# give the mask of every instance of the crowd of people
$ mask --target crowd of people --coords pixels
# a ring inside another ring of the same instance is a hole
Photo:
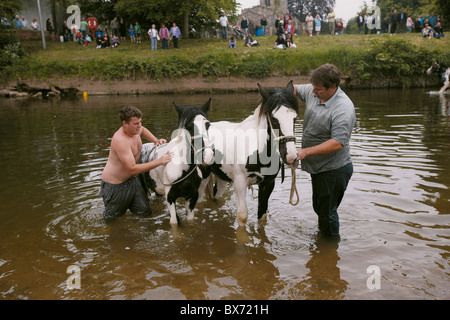
[[[445,35],[444,34],[441,17],[433,12],[430,14],[420,14],[414,17],[413,15],[406,13],[404,9],[399,11],[395,8],[387,19],[382,19],[373,11],[371,15],[367,11],[365,15],[361,12],[357,18],[358,34],[366,33],[364,34],[373,33],[388,33],[392,35],[399,33],[420,33],[423,37],[434,38],[439,38]]]
[[[141,44],[143,33],[142,27],[137,21],[133,24],[126,24],[123,19],[118,19],[116,16],[109,24],[105,23],[99,25],[95,32],[95,36],[97,48],[115,48],[119,46],[121,42],[126,40],[128,38],[132,43]],[[169,47],[169,43],[171,40],[175,49],[179,49],[179,43],[178,41],[181,35],[181,31],[175,22],[169,30],[164,23],[162,23],[160,29],[157,29],[154,23],[147,32],[147,33],[151,43],[151,50],[156,51],[158,47],[158,41],[161,41],[161,48],[167,50]],[[86,21],[82,20],[79,27],[77,26],[72,26],[72,30],[67,27],[66,21],[64,21],[64,35],[65,41],[70,41],[71,36],[82,45],[87,45],[86,43],[91,37],[89,33],[88,25]]]
[[[356,17],[356,22],[358,33],[387,33],[391,34],[416,32],[427,38],[439,38],[444,36],[440,15],[431,14],[419,15],[413,18],[411,14],[407,14],[404,10],[394,10],[387,19],[382,20],[376,11],[361,13]],[[82,46],[88,46],[95,38],[96,48],[115,48],[128,38],[133,43],[142,44],[142,28],[139,22],[128,24],[116,17],[110,22],[100,24],[95,31],[89,29],[88,24],[84,18],[79,26],[73,25],[69,28],[65,20],[62,32],[62,42],[78,41]],[[328,14],[322,17],[308,12],[304,21],[304,28],[303,32],[310,36],[326,33],[333,35],[343,33],[344,27],[342,19],[337,19],[331,7]],[[219,22],[221,29],[221,35],[223,39],[228,39],[228,28],[232,29],[231,36],[228,41],[229,48],[237,48],[237,39],[244,39],[244,46],[251,47],[258,46],[259,42],[249,32],[251,23],[247,17],[243,16],[240,22],[233,26],[229,24],[226,14],[222,13]],[[277,14],[275,18],[274,27],[276,38],[273,48],[282,49],[295,48],[294,36],[300,33],[296,30],[290,12],[286,11],[284,15]],[[167,50],[171,41],[175,49],[179,49],[180,30],[175,22],[169,30],[163,22],[158,30],[154,23],[147,32],[151,45],[151,51],[157,50],[159,41],[161,41],[161,48]],[[7,27],[22,30],[40,30],[37,21],[33,18],[30,24],[23,15],[21,19],[17,14],[11,21],[5,16],[1,20],[1,24]],[[262,16],[256,30],[256,36],[266,36],[268,24],[266,17]],[[48,18],[45,24],[45,30],[49,32],[51,39],[55,41],[56,33],[52,21]],[[328,30],[323,30],[324,18],[326,23]]]

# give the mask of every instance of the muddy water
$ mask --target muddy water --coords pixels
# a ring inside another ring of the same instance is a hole
[[[101,172],[107,158],[110,139],[119,125],[117,111],[122,105],[135,104],[144,111],[144,124],[159,137],[169,137],[176,124],[176,114],[171,104],[173,100],[180,104],[201,104],[210,97],[205,95],[89,97],[88,100],[0,100],[0,161],[1,167],[0,192],[0,299],[449,299],[450,215],[450,133],[448,107],[446,98],[428,94],[426,90],[373,90],[347,92],[356,105],[358,120],[353,134],[352,151],[355,172],[340,208],[342,240],[334,245],[324,244],[317,235],[317,218],[312,209],[310,179],[307,173],[297,171],[297,185],[300,192],[300,204],[294,208],[288,203],[291,177],[289,170],[284,184],[279,180],[269,203],[270,212],[266,222],[256,222],[256,191],[248,194],[249,220],[246,229],[238,228],[235,216],[235,201],[231,189],[220,202],[209,201],[199,205],[195,220],[174,229],[169,223],[168,212],[161,198],[150,197],[154,215],[145,219],[128,214],[107,225],[102,218],[103,203],[98,194]],[[212,120],[240,121],[253,112],[258,103],[258,93],[243,95],[213,95]],[[301,137],[302,117],[296,125],[296,134]],[[75,274],[66,272],[75,267]],[[68,277],[80,275],[74,280]]]

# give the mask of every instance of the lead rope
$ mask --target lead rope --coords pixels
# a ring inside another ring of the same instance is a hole
[[[298,168],[299,162],[296,160],[291,166],[291,170],[292,174],[290,198],[289,202],[292,206],[296,206],[299,202],[299,194],[296,185],[296,169]],[[295,202],[293,201],[294,197],[294,193],[296,197],[296,201]]]
[[[299,194],[296,185],[296,170],[298,167],[298,162],[297,159],[294,163],[290,165],[291,169],[291,177],[292,175],[290,197],[289,203],[293,206],[296,206],[299,202]],[[269,122],[270,127],[272,134],[275,138],[274,137],[274,141],[279,141],[284,139],[287,140],[293,139],[294,142],[295,140],[295,136],[282,136],[276,137],[272,124],[270,117],[269,115],[267,118]],[[296,196],[296,200],[294,203],[294,194]]]

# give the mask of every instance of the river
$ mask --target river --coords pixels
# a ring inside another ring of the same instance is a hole
[[[90,96],[86,99],[41,100],[0,99],[0,160],[2,171],[0,182],[0,299],[343,299],[450,299],[449,267],[450,251],[450,156],[449,96],[430,95],[426,89],[407,90],[356,90],[347,92],[356,106],[357,120],[351,140],[354,173],[340,208],[341,242],[330,245],[317,237],[317,218],[312,208],[310,176],[299,169],[296,174],[300,200],[295,208],[289,204],[291,173],[287,169],[285,183],[279,177],[270,200],[268,221],[258,223],[256,215],[257,190],[248,193],[249,217],[246,228],[238,228],[235,213],[235,200],[231,188],[220,202],[209,201],[199,204],[194,221],[174,228],[169,223],[169,215],[162,198],[151,196],[153,216],[142,218],[127,214],[107,224],[102,218],[103,203],[98,194],[101,174],[107,159],[111,137],[120,125],[118,110],[123,105],[137,105],[144,113],[144,124],[159,138],[169,138],[176,125],[177,116],[172,104],[203,104],[211,95]],[[242,121],[258,106],[258,93],[212,95],[211,120]],[[302,120],[301,115],[294,129],[301,142]]]

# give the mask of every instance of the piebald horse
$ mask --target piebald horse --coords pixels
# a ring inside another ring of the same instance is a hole
[[[216,184],[214,192],[216,199],[222,197],[228,182],[232,182],[237,202],[237,218],[240,226],[245,226],[248,218],[248,210],[246,202],[246,189],[254,184],[258,184],[258,219],[262,219],[267,212],[269,198],[275,186],[275,179],[280,171],[281,161],[292,166],[297,160],[297,150],[295,146],[294,123],[298,115],[298,101],[294,93],[293,81],[290,81],[286,88],[265,89],[258,84],[259,91],[262,97],[262,102],[251,115],[239,123],[224,121],[212,122],[209,131],[209,137],[214,146],[215,153],[214,161],[209,167],[215,178]],[[208,183],[209,177],[201,183],[200,192]]]
[[[213,160],[214,150],[208,136],[208,131],[210,124],[208,117],[208,112],[210,107],[211,99],[202,106],[180,106],[173,102],[176,110],[179,116],[178,125],[178,129],[173,132],[171,141],[164,145],[157,147],[152,143],[143,144],[140,160],[142,162],[147,162],[160,157],[168,151],[172,152],[172,160],[164,166],[160,166],[144,174],[141,178],[145,187],[160,195],[164,195],[170,215],[170,223],[175,224],[179,223],[179,218],[176,212],[176,202],[178,198],[182,197],[186,200],[185,205],[188,220],[193,219],[194,215],[193,211],[198,199],[198,191],[202,180],[207,177],[209,171],[206,166]]]

